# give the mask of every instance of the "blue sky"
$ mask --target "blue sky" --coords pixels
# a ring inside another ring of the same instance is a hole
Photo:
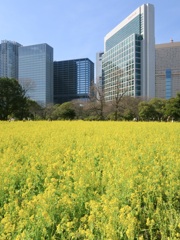
[[[132,12],[138,7],[145,3],[150,3],[154,5],[155,9],[155,31],[156,43],[162,43],[169,42],[172,37],[174,41],[180,41],[180,0],[153,0],[149,1],[139,0],[5,0],[0,0],[0,40],[9,40],[18,42],[24,46],[42,43],[46,43],[54,48],[54,60],[63,60],[81,58],[87,57],[95,63],[96,52],[103,51],[104,43],[104,36],[110,31]]]

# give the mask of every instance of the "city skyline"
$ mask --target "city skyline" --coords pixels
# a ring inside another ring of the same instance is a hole
[[[145,3],[150,3],[154,5],[155,11],[155,44],[170,42],[171,37],[175,42],[180,41],[180,31],[178,24],[180,18],[179,13],[180,1],[176,0],[169,1],[165,0],[161,3],[154,0],[148,1],[136,0],[138,1],[127,0],[125,5],[124,1],[112,0],[104,0],[104,2],[92,0],[86,2],[79,0],[75,2],[71,0],[61,3],[55,0],[50,2],[46,0],[37,2],[33,0],[27,4],[21,0],[14,1],[8,0],[1,4],[0,29],[1,40],[9,40],[18,42],[24,46],[26,46],[41,43],[46,43],[54,48],[54,61],[69,60],[79,58],[88,58],[95,63],[96,59],[96,53],[102,51],[104,47],[104,36],[134,10],[139,6]]]

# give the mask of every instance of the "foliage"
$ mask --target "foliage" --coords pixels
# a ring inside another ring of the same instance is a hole
[[[170,116],[176,120],[180,120],[180,93],[178,93],[176,97],[177,98],[172,98],[167,101],[165,108],[166,108],[165,111],[166,116]]]
[[[13,79],[5,78],[0,78],[0,119],[2,120],[6,120],[9,118],[14,117],[19,119],[23,119],[23,118],[28,116],[28,108],[27,99],[25,96],[25,92],[17,80]]]
[[[147,102],[143,101],[144,102],[140,102],[139,105],[139,117],[143,120],[152,120],[155,114],[155,109],[153,105]]]
[[[180,93],[174,98],[172,98],[167,100],[158,98],[154,98],[149,101],[144,101],[139,103],[139,115],[142,120],[159,120],[157,121],[164,120],[170,120],[168,119],[180,120]]]
[[[180,129],[179,123],[149,122],[96,122],[74,121],[62,121],[42,122],[30,121],[26,122],[0,122],[0,167],[1,171],[0,178],[0,239],[24,240],[35,239],[93,239],[133,240],[152,239],[180,239],[180,224],[179,220],[180,210],[180,174],[179,170],[180,162]]]
[[[76,119],[84,119],[88,116],[84,108],[85,108],[87,103],[86,101],[81,101],[80,99],[76,99],[71,101],[73,108],[75,112]]]
[[[114,111],[112,112],[109,114],[108,113],[107,120],[117,121],[121,121],[124,120],[121,113],[117,112],[116,114]]]
[[[139,103],[139,115],[141,119],[146,120],[156,120],[160,121],[164,116],[166,100],[164,99],[157,98],[153,98],[148,102],[144,101]]]
[[[29,99],[27,100],[29,112],[29,117],[34,120],[42,119],[43,117],[43,109],[36,101]]]
[[[123,116],[125,120],[131,121],[132,119],[136,117],[136,116],[132,110],[130,109],[125,109]]]
[[[95,85],[91,85],[91,90],[88,101],[81,101],[81,99],[75,100],[61,104],[47,106],[43,108],[34,101],[25,97],[25,94],[28,89],[23,89],[21,85],[14,79],[0,78],[0,120],[6,120],[10,118],[15,118],[20,120],[25,118],[29,118],[35,120],[45,119],[58,120],[58,119],[65,120],[81,119],[88,120],[110,120],[117,121],[139,119],[143,121],[180,121],[180,93],[175,97],[167,100],[158,98],[154,98],[147,101],[144,101],[140,98],[125,96],[127,90],[126,89],[122,91],[121,85],[117,83],[115,90],[115,99],[106,103],[105,99],[103,89]],[[27,81],[26,88],[34,85]]]
[[[153,109],[154,107],[154,111],[153,115],[154,114],[153,118],[156,120],[159,120],[163,118],[164,114],[166,101],[165,99],[158,98],[154,98],[150,100],[149,104],[152,105]]]
[[[64,103],[60,105],[55,105],[55,109],[52,114],[52,118],[55,119],[71,120],[74,119],[76,114],[75,115],[75,110],[74,110],[72,102],[67,102],[65,103]]]

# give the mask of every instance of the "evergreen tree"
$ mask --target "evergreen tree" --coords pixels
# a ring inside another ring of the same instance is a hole
[[[25,96],[25,92],[22,87],[18,82],[18,81],[14,79],[4,78],[0,78],[0,120],[6,120],[10,117],[14,117],[20,119],[22,119],[28,116],[28,108],[27,99]]]

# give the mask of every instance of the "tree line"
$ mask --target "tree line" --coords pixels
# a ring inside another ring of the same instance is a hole
[[[104,92],[96,86],[92,86],[89,96],[89,99],[85,101],[80,99],[75,100],[61,104],[51,105],[43,107],[34,101],[26,97],[26,90],[14,79],[4,78],[0,78],[0,120],[8,120],[12,119],[23,120],[27,119],[38,120],[72,120],[76,119],[89,120],[108,120],[119,121],[123,120],[130,121],[180,121],[180,93],[178,93],[176,97],[168,99],[169,100],[159,98],[145,99],[139,97],[137,98],[126,96],[126,91],[122,91],[119,85],[117,85],[114,99],[110,102],[105,101]]]

